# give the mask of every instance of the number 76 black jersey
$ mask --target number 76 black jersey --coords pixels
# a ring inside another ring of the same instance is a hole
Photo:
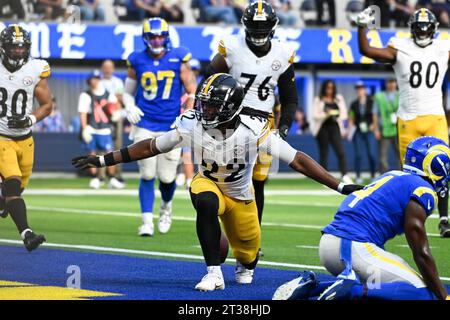
[[[415,44],[412,38],[392,38],[389,43],[389,46],[397,50],[396,62],[393,66],[397,79],[400,95],[400,103],[397,115],[401,120],[411,120],[421,115],[444,115],[443,102],[442,85],[448,66],[450,46],[450,41],[441,39],[434,39],[432,43],[426,47],[422,48]]]
[[[7,137],[18,137],[23,136],[29,133],[32,128],[20,129],[10,129],[7,125],[8,119],[6,118],[15,115],[26,116],[31,114],[33,110],[34,91],[36,86],[41,79],[46,78],[50,76],[50,66],[45,60],[29,58],[31,59],[18,70],[12,73],[10,72],[0,63],[0,135]]]

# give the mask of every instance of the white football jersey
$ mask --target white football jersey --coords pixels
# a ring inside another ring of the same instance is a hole
[[[50,65],[44,60],[30,58],[28,62],[15,72],[11,73],[0,62],[0,136],[9,137],[18,137],[26,135],[31,132],[31,128],[21,129],[11,129],[7,127],[8,118],[14,114],[18,114],[26,117],[32,113],[34,100],[34,90],[38,82],[42,79],[50,76]]]
[[[389,46],[397,49],[397,55],[396,62],[393,66],[397,79],[400,96],[400,104],[397,114],[400,119],[405,120],[411,120],[420,115],[444,115],[443,102],[442,85],[448,66],[450,45],[450,41],[446,40],[435,39],[429,46],[422,48],[415,44],[412,38],[394,38],[390,41]]]
[[[251,190],[253,170],[259,151],[268,153],[288,163],[292,162],[297,151],[280,138],[271,132],[267,120],[256,117],[240,115],[241,122],[231,135],[224,138],[221,132],[217,130],[211,130],[205,131],[194,110],[188,110],[177,118],[175,125],[176,129],[168,133],[166,139],[159,137],[156,142],[158,150],[166,152],[176,147],[191,147],[194,152],[194,163],[199,164],[199,174],[215,183],[224,194],[232,198],[242,200],[250,200],[254,198]],[[176,137],[170,137],[173,133]]]
[[[231,35],[222,39],[219,43],[218,51],[225,59],[229,69],[229,73],[245,88],[245,96],[243,104],[250,107],[267,112],[272,112],[275,103],[274,90],[277,85],[279,77],[284,73],[293,62],[295,57],[295,51],[289,50],[286,44],[277,39],[271,39],[271,48],[268,54],[262,57],[257,57],[249,48],[245,40],[245,35]]]

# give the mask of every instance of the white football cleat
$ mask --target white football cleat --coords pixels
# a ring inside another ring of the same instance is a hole
[[[255,270],[250,270],[246,268],[238,261],[236,261],[235,278],[236,282],[240,284],[251,284],[253,279],[254,271]]]
[[[108,188],[109,187],[111,189],[124,189],[125,185],[124,183],[120,181],[117,178],[113,177],[109,180]]]
[[[158,228],[159,232],[163,234],[167,233],[170,229],[172,222],[172,217],[171,219],[172,213],[172,209],[171,202],[165,203],[162,200],[160,208],[160,215],[158,223]]]
[[[202,279],[195,287],[195,290],[204,291],[224,290],[225,288],[225,284],[222,272],[221,271],[220,266],[215,266],[213,267],[208,267],[208,272]]]
[[[143,223],[138,229],[138,235],[141,236],[153,236],[154,232],[154,227],[153,223]]]
[[[101,182],[99,178],[93,178],[90,180],[89,187],[95,189],[99,189],[101,185]]]
[[[343,176],[342,177],[342,181],[347,184],[354,184],[354,182],[352,178],[348,175],[347,174]]]

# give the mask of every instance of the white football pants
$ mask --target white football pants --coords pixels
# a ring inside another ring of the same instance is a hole
[[[378,283],[406,282],[411,284],[418,288],[426,287],[420,275],[413,269],[401,258],[380,248],[372,243],[363,243],[352,241],[352,268],[359,277],[362,283],[374,285]],[[340,257],[341,238],[335,236],[330,234],[324,234],[320,241],[319,250],[319,254],[322,265],[334,276],[338,276],[344,269],[344,264]]]
[[[156,177],[163,183],[171,183],[176,179],[177,168],[181,155],[181,148],[177,148],[167,153],[160,154],[155,157],[145,159],[138,161],[140,177],[145,180],[150,180]],[[153,132],[136,126],[132,128],[134,131],[132,137],[135,143],[150,138],[155,138],[165,133],[163,132]]]

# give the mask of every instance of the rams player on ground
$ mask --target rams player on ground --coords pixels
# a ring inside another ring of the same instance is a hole
[[[118,163],[134,161],[155,156],[181,146],[190,146],[194,152],[194,159],[199,165],[199,173],[194,177],[190,189],[192,202],[197,212],[196,229],[207,267],[207,274],[196,286],[196,290],[209,291],[224,289],[225,285],[220,265],[221,261],[220,246],[221,230],[218,217],[220,217],[237,262],[235,276],[237,283],[246,284],[252,283],[254,270],[258,260],[258,251],[260,244],[260,226],[258,222],[257,210],[252,189],[252,172],[259,152],[266,152],[289,164],[292,168],[333,189],[348,194],[363,187],[355,185],[346,185],[338,181],[307,155],[294,149],[286,142],[271,132],[268,121],[269,113],[243,106],[244,88],[228,74],[219,73],[207,78],[197,90],[197,99],[196,110],[188,110],[176,120],[175,129],[155,138],[144,140],[128,147],[102,156],[81,156],[73,159],[71,163],[80,168],[110,166]]]
[[[42,120],[52,112],[52,103],[51,94],[46,78],[50,76],[50,68],[47,62],[43,60],[30,58],[31,41],[28,32],[18,25],[10,25],[0,33],[0,56],[1,60],[0,69],[0,172],[3,181],[1,203],[2,209],[1,216],[5,218],[9,214],[15,223],[27,250],[32,251],[45,241],[45,237],[34,233],[28,225],[26,207],[25,203],[21,195],[23,191],[27,186],[32,172],[34,157],[34,145],[31,128],[36,122]],[[40,107],[33,112],[34,97],[38,102]]]
[[[365,31],[365,27],[373,23],[374,19],[372,10],[368,8],[358,15],[356,22],[359,26],[358,31],[358,39],[360,51],[363,55],[380,62],[392,64],[395,71],[400,92],[400,104],[397,112],[398,118],[397,124],[398,130],[400,159],[404,159],[406,148],[411,141],[421,136],[434,136],[448,143],[448,128],[443,106],[443,98],[442,85],[448,66],[450,54],[450,40],[434,39],[438,23],[433,13],[427,9],[419,9],[411,16],[409,24],[412,38],[392,38],[387,48],[375,48],[370,46]],[[439,228],[442,237],[450,237],[450,226],[448,220],[448,192],[440,196],[438,208],[441,217]]]
[[[171,126],[180,112],[180,101],[183,85],[188,96],[185,108],[193,108],[196,86],[196,78],[191,69],[189,63],[191,53],[185,47],[172,48],[169,36],[169,26],[165,20],[160,18],[151,18],[143,22],[143,40],[145,44],[145,50],[132,53],[128,58],[128,75],[125,82],[124,102],[129,122],[134,125],[132,137],[135,142],[156,137],[170,130]],[[139,161],[140,182],[139,193],[143,223],[139,228],[139,236],[152,236],[154,232],[153,215],[154,193],[154,185],[155,177],[158,177],[162,200],[159,215],[158,229],[160,233],[167,233],[171,226],[172,200],[176,187],[176,170],[181,154],[181,150],[177,149],[169,153],[152,158]]]
[[[332,223],[324,228],[319,247],[320,260],[326,269],[339,279],[335,282],[319,282],[313,272],[307,271],[300,277],[280,286],[274,294],[274,299],[280,300],[289,299],[303,299],[319,296],[319,300],[350,299],[424,300],[437,299],[450,299],[446,290],[439,277],[436,265],[429,247],[425,226],[426,219],[432,213],[437,201],[437,193],[446,189],[450,175],[450,149],[445,142],[434,137],[420,137],[408,145],[404,162],[403,171],[391,171],[378,178],[365,188],[349,195],[341,204]],[[411,268],[402,258],[384,250],[386,241],[404,233],[420,273]]]
[[[271,113],[275,105],[274,89],[278,86],[281,106],[281,113],[278,127],[280,136],[285,140],[298,106],[298,96],[295,81],[295,74],[293,64],[295,52],[289,50],[287,44],[279,40],[272,39],[279,20],[272,6],[264,1],[258,0],[248,6],[243,14],[242,21],[245,31],[245,35],[233,35],[226,37],[219,42],[218,52],[211,62],[206,71],[205,77],[218,72],[229,73],[243,86],[245,95],[243,104],[259,110]],[[253,177],[253,183],[258,211],[259,224],[261,224],[264,202],[264,186],[267,180],[272,158],[267,155],[261,154],[254,168]],[[271,130],[276,127],[272,117],[270,121]]]

